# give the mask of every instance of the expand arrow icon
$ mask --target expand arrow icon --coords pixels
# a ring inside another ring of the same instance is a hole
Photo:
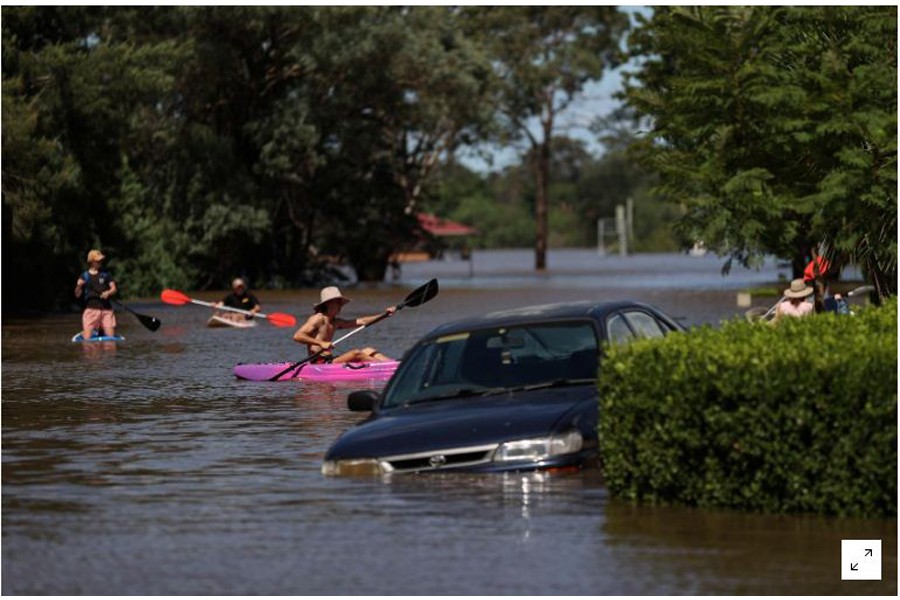
[[[865,556],[872,556],[873,554],[873,550],[871,549],[866,549],[866,553]]]
[[[852,570],[850,571],[857,571],[858,569],[858,563],[851,563],[850,569]]]

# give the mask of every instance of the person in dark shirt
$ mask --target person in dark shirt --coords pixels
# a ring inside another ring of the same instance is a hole
[[[256,297],[247,290],[246,284],[242,278],[235,278],[232,283],[232,292],[224,297],[223,300],[217,303],[219,307],[223,306],[240,309],[254,313],[261,312],[261,307]],[[252,319],[253,315],[245,315],[228,311],[220,311],[219,316],[236,320],[241,319]]]
[[[82,317],[83,337],[85,341],[90,339],[95,331],[102,335],[115,336],[116,320],[115,313],[109,298],[117,292],[116,284],[109,272],[102,268],[105,256],[100,250],[94,249],[88,253],[87,260],[89,268],[79,276],[74,292],[76,298],[81,298],[84,306]]]

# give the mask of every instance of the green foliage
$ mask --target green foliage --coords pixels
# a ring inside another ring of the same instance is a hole
[[[623,205],[630,197],[634,203],[634,248],[638,251],[651,252],[674,251],[678,249],[671,226],[678,216],[678,209],[649,195],[648,189],[650,178],[638,165],[627,159],[621,150],[608,151],[602,158],[594,158],[584,148],[582,142],[557,137],[550,172],[550,194],[553,210],[549,215],[548,234],[552,247],[594,247],[597,242],[597,218],[613,218],[617,205]],[[479,248],[525,247],[533,244],[535,235],[534,212],[534,186],[531,174],[525,165],[511,166],[502,172],[485,175],[473,172],[458,164],[442,166],[436,173],[436,185],[425,206],[427,210],[477,228],[480,234],[471,240]]]
[[[853,317],[823,314],[803,319],[786,319],[774,326],[738,321],[725,322],[720,329],[705,327],[687,333],[610,348],[601,368],[599,437],[605,478],[612,494],[633,500],[774,512],[811,512],[844,516],[897,517],[897,302],[894,298],[880,308],[864,310]]]
[[[812,249],[821,243],[834,263],[855,262],[863,267],[882,295],[896,293],[896,138],[897,96],[896,7],[662,7],[629,38],[634,56],[648,57],[626,83],[626,96],[630,106],[651,123],[652,132],[634,149],[660,178],[657,194],[687,208],[679,228],[685,244],[701,239],[712,249],[746,265],[756,264],[766,253],[792,259],[802,269]]]
[[[363,279],[381,280],[388,255],[416,232],[416,214],[433,168],[465,138],[481,136],[494,108],[481,100],[488,93],[490,68],[480,47],[461,34],[452,9],[441,7],[3,7],[3,251],[7,276],[35,275],[42,292],[28,298],[10,294],[6,307],[67,305],[72,299],[68,280],[83,268],[83,257],[90,247],[104,248],[124,294],[154,294],[165,285],[189,288],[223,287],[237,273],[255,284],[301,285],[319,279],[325,257],[343,257]]]
[[[534,221],[530,211],[520,203],[508,204],[498,203],[490,196],[471,196],[464,199],[457,210],[452,214],[453,218],[477,228],[479,232],[477,239],[478,247],[494,248],[527,247],[534,236]]]
[[[628,18],[616,6],[558,6],[552,7],[477,7],[461,9],[470,34],[480,39],[491,59],[498,91],[497,105],[504,137],[511,140],[525,140],[531,153],[530,163],[534,179],[534,202],[536,269],[545,269],[548,237],[548,215],[551,203],[549,186],[551,178],[552,143],[558,128],[557,119],[589,80],[599,79],[606,69],[617,66],[620,59],[619,41],[629,27]]]
[[[124,241],[108,201],[120,188],[117,173],[123,153],[134,152],[137,132],[154,123],[150,117],[159,111],[161,95],[174,81],[171,70],[178,62],[174,46],[168,42],[136,44],[100,37],[111,31],[104,19],[105,8],[3,7],[3,78],[4,226],[3,247],[5,276],[32,280],[36,293],[27,297],[17,293],[4,298],[8,307],[45,307],[72,301],[70,285],[61,285],[83,269],[87,249],[102,245],[113,257]]]
[[[124,297],[156,294],[161,287],[220,288],[239,273],[255,287],[315,285],[331,276],[326,265],[342,259],[364,280],[381,280],[389,255],[421,235],[415,213],[438,205],[440,214],[477,226],[483,246],[524,246],[551,237],[556,245],[593,245],[595,221],[624,196],[634,197],[640,221],[641,235],[663,246],[667,234],[645,192],[643,173],[626,165],[597,165],[580,144],[555,136],[554,120],[584,84],[617,63],[627,19],[616,7],[403,7],[381,6],[301,7],[279,6],[91,7],[14,6],[2,8],[3,251],[6,276],[35,282],[33,295],[6,294],[7,309],[67,307],[72,301],[70,279],[83,269],[86,250],[99,246],[108,256]],[[544,116],[541,141],[533,140],[527,164],[484,178],[463,195],[452,198],[436,187],[438,168],[462,146],[529,134],[527,120]],[[844,152],[844,163],[857,166],[864,157]]]

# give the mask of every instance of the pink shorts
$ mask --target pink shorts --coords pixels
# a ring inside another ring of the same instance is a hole
[[[102,329],[106,335],[115,330],[116,326],[116,319],[114,311],[110,309],[104,309],[86,308],[83,313],[82,321],[84,330],[93,330]]]

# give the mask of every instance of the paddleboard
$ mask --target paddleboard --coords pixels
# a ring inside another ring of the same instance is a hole
[[[91,337],[87,341],[88,343],[93,342],[115,342],[124,341],[126,337],[119,335],[112,336],[100,335],[98,331],[94,331]],[[74,343],[78,343],[85,342],[82,332],[79,332],[73,336],[71,340]]]
[[[207,327],[222,327],[247,328],[256,327],[258,323],[255,319],[251,319],[247,320],[242,317],[239,319],[233,319],[216,315],[212,315],[207,322]]]
[[[278,381],[298,380],[305,381],[331,382],[346,381],[385,381],[391,377],[399,365],[399,361],[387,361],[383,362],[328,364],[313,364],[307,363],[281,376]],[[233,372],[237,378],[254,381],[267,381],[290,366],[292,362],[274,362],[272,363],[239,363],[234,367]]]

